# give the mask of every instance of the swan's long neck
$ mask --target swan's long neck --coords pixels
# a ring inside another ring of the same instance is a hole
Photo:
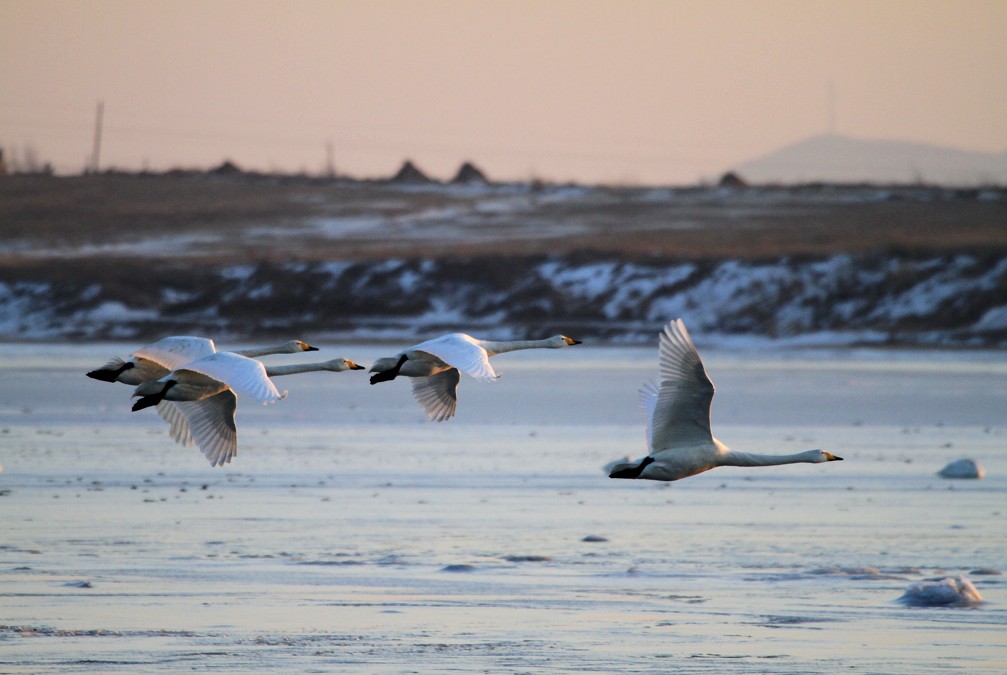
[[[814,450],[788,455],[766,455],[742,452],[731,450],[723,455],[718,463],[722,466],[734,466],[745,467],[782,465],[796,463],[815,463],[819,452]]]
[[[480,344],[490,356],[513,351],[538,348],[549,348],[553,346],[549,339],[543,340],[528,340],[506,341],[480,341]]]
[[[322,362],[320,363],[313,363],[282,365],[269,365],[265,366],[267,376],[271,377],[319,371],[328,370],[335,370],[329,362]]]
[[[234,353],[247,357],[252,358],[269,355],[285,353],[289,352],[287,344],[280,344],[282,345],[277,345],[253,348],[235,351]]]

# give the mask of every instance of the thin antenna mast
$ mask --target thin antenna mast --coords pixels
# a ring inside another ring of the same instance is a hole
[[[104,102],[98,100],[96,115],[94,139],[93,151],[91,159],[91,172],[98,173],[100,164],[100,154],[102,133]]]
[[[328,140],[326,143],[326,177],[330,178],[334,178],[336,174],[334,159],[334,146],[332,141]]]

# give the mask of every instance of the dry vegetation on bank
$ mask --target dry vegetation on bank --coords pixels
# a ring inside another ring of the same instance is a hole
[[[415,257],[564,254],[587,251],[608,256],[691,259],[899,251],[928,252],[1007,251],[1007,194],[1002,190],[950,190],[923,187],[817,186],[731,190],[693,189],[414,186],[267,176],[157,175],[111,174],[73,177],[11,176],[0,178],[0,251],[7,264],[17,264],[26,250],[45,248],[50,252],[155,238],[210,235],[220,243],[204,245],[199,254],[205,261],[363,259],[388,256]],[[377,227],[334,235],[304,226],[329,219],[381,221]],[[401,223],[413,224],[407,233]]]

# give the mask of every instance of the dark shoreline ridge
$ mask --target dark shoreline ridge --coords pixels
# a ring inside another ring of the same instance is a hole
[[[168,334],[256,337],[297,335],[408,339],[460,329],[479,330],[500,339],[565,331],[593,339],[648,343],[663,317],[683,315],[706,334],[795,338],[823,332],[843,333],[830,341],[838,344],[1007,346],[1007,255],[842,255],[760,260],[653,260],[638,262],[583,256],[536,256],[200,265],[160,260],[84,260],[42,261],[0,271],[0,338],[17,339],[27,335],[48,339],[153,339]]]

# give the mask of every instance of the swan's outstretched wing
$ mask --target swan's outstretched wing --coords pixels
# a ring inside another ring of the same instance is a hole
[[[177,372],[192,371],[224,383],[240,396],[247,396],[263,403],[272,403],[286,396],[286,392],[281,394],[267,375],[264,365],[260,361],[228,352],[219,352],[199,360],[188,364]]]
[[[163,400],[157,404],[156,409],[158,413],[169,426],[169,433],[172,439],[183,446],[187,446],[193,443],[188,424],[184,416],[179,409],[176,402]]]
[[[639,403],[644,413],[646,421],[645,434],[646,432],[647,448],[651,447],[652,431],[653,419],[659,396],[659,380],[656,378],[643,384],[638,392],[639,398]]]
[[[457,400],[457,388],[460,378],[459,371],[454,367],[432,376],[412,378],[412,392],[415,398],[423,408],[430,420],[439,422],[448,420],[455,415]]]
[[[487,352],[470,336],[458,333],[438,337],[417,345],[411,349],[429,353],[455,368],[468,374],[477,379],[489,381],[497,379],[497,375],[490,364]]]
[[[707,374],[697,351],[681,319],[677,319],[666,325],[660,337],[659,354],[660,382],[650,422],[650,443],[652,451],[673,450],[677,447],[711,443],[710,408],[715,389]]]
[[[215,344],[211,339],[187,336],[170,336],[136,350],[131,356],[135,358],[144,358],[159,364],[170,371],[180,368],[191,362],[210,356],[216,352]]]
[[[233,392],[226,390],[216,395],[196,401],[176,402],[180,414],[184,416],[196,445],[213,466],[222,466],[237,455],[237,436],[235,420],[236,398]]]

